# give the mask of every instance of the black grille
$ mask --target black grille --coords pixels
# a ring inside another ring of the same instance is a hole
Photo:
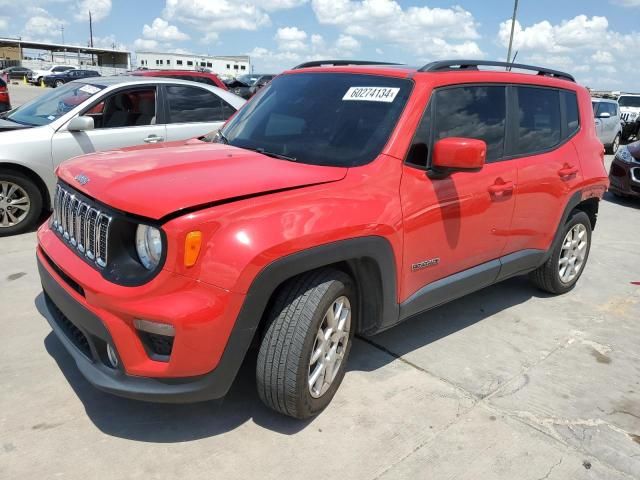
[[[54,320],[68,338],[87,358],[91,359],[92,357],[89,341],[85,334],[71,322],[55,304],[45,292],[45,301]]]

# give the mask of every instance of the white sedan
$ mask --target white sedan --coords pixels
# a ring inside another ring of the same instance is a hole
[[[43,212],[50,209],[56,180],[54,170],[62,161],[79,155],[131,146],[181,140],[205,135],[216,130],[244,104],[245,100],[223,89],[199,83],[174,79],[155,77],[99,77],[70,82],[64,86],[50,91],[28,103],[0,116],[0,236],[23,232],[33,228]]]

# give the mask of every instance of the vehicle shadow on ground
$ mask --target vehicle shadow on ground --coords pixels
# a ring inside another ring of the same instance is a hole
[[[610,192],[605,192],[603,199],[606,201],[620,206],[637,209],[640,209],[640,199],[631,197],[627,197],[617,196]]]
[[[396,359],[435,342],[484,320],[504,310],[525,302],[533,297],[544,298],[553,296],[537,289],[531,284],[526,276],[518,276],[488,287],[442,306],[415,316],[399,325],[372,337],[361,338],[360,347],[368,344],[386,352],[388,355],[376,355],[369,358],[360,358],[357,353],[358,341],[353,348],[355,354],[350,361],[349,370],[372,371],[382,367]]]
[[[255,385],[255,366],[257,351],[250,350],[228,395],[222,400],[183,405],[157,404],[125,399],[101,392],[88,383],[78,370],[74,361],[54,334],[50,333],[44,340],[46,350],[56,362],[74,392],[81,401],[90,420],[105,434],[137,441],[161,443],[185,442],[218,435],[235,429],[249,421],[270,430],[286,435],[294,434],[306,428],[313,420],[300,421],[275,413],[263,405],[258,396]],[[418,316],[394,328],[393,340],[384,342],[387,354],[371,356],[371,346],[367,344],[367,340],[377,343],[380,335],[365,340],[357,339],[354,343],[347,370],[372,371],[383,367],[398,357],[436,341],[485,319],[500,311],[523,302],[534,296],[543,295],[532,287],[525,278],[519,277],[490,287],[452,303]],[[44,313],[44,302],[41,294],[34,300],[39,312]]]

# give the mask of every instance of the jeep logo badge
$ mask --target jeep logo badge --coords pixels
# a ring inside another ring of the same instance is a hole
[[[76,176],[75,179],[79,184],[84,186],[85,185],[90,181],[89,177],[83,174],[80,174]]]

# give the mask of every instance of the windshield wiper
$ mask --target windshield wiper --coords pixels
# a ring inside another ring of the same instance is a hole
[[[293,162],[297,162],[297,158],[285,155],[267,151],[266,152],[264,148],[254,148],[240,147],[249,150],[253,151],[270,157],[279,159]]]

